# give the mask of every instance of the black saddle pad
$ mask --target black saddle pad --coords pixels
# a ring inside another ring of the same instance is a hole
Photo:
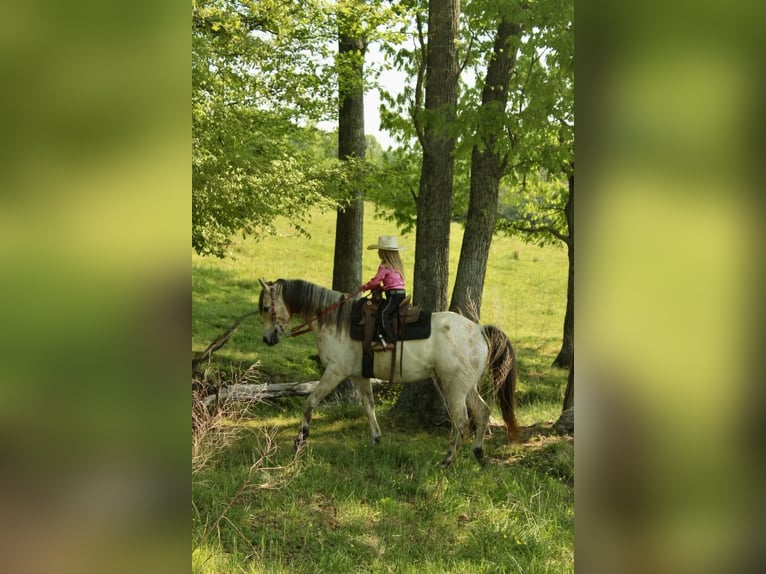
[[[404,326],[404,336],[399,339],[404,340],[426,339],[430,337],[431,333],[431,318],[432,312],[421,310],[418,321],[408,324]],[[362,298],[354,302],[352,309],[351,316],[350,334],[352,339],[360,341],[364,340],[364,334],[365,326],[359,324],[362,318],[362,308],[369,298]]]

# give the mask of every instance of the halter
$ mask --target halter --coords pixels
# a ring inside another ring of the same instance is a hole
[[[292,327],[287,337],[294,337],[311,332],[311,328],[310,324],[317,320],[321,317],[332,311],[361,292],[363,289],[359,289],[342,298],[335,303],[322,310],[312,318],[299,325]],[[274,292],[274,284],[269,284],[270,289],[269,293],[271,302],[271,319],[273,324],[279,326],[276,314]],[[281,327],[281,328],[284,333],[284,327]]]
[[[267,283],[269,290],[269,297],[270,301],[269,308],[270,316],[272,324],[274,325],[276,330],[283,334],[284,330],[284,326],[280,325],[277,318],[275,292],[274,283],[270,281]]]

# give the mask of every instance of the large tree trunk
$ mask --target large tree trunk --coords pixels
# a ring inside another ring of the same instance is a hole
[[[569,368],[568,380],[564,396],[564,399],[562,407],[562,411],[565,411],[573,407],[574,407],[574,357],[572,352],[571,360]]]
[[[342,26],[339,35],[339,61],[344,70],[339,76],[339,121],[338,154],[340,160],[364,159],[366,148],[364,128],[364,79],[363,74],[365,45],[363,39],[345,34],[344,29],[353,30],[352,26]],[[351,203],[337,211],[332,289],[343,292],[351,292],[361,284],[364,202],[364,191],[361,185],[352,191]]]
[[[449,243],[452,200],[455,136],[449,133],[448,127],[455,120],[457,101],[457,84],[459,72],[456,43],[460,8],[460,0],[430,0],[429,5],[428,40],[426,59],[426,80],[425,107],[430,116],[419,131],[423,150],[423,158],[417,205],[416,240],[416,256],[414,270],[413,297],[416,302],[434,311],[443,311],[447,307]]]
[[[561,349],[552,365],[563,368],[568,368],[572,360],[574,344],[574,252],[575,248],[574,237],[574,173],[569,175],[569,196],[565,208],[568,230],[566,243],[567,247],[569,264],[568,268],[567,301],[563,330],[563,340]]]
[[[449,310],[461,313],[475,321],[479,322],[482,297],[489,253],[496,222],[500,179],[504,170],[504,159],[496,150],[497,134],[503,130],[502,120],[507,102],[510,78],[515,63],[517,48],[511,43],[512,37],[520,35],[521,25],[513,24],[501,19],[496,34],[493,55],[488,66],[483,91],[479,116],[484,119],[477,129],[482,145],[475,144],[472,151],[469,205],[454,289]]]
[[[429,5],[426,69],[425,107],[430,116],[418,128],[418,134],[423,150],[423,159],[417,206],[416,251],[413,286],[413,300],[424,308],[434,311],[444,311],[447,307],[449,244],[452,198],[455,136],[448,132],[456,114],[459,67],[456,42],[458,35],[460,0],[430,0]],[[429,426],[446,418],[443,401],[431,381],[423,381],[410,385],[405,385],[392,411],[394,415],[407,417]]]
[[[339,105],[338,156],[341,161],[347,161],[353,159],[365,159],[366,145],[364,126],[364,67],[365,41],[353,30],[357,29],[353,11],[346,17],[339,16],[339,54],[338,63],[341,68],[339,75]],[[351,190],[350,203],[337,211],[332,288],[337,291],[349,293],[361,284],[362,278],[364,198],[364,190],[358,182],[358,187]],[[354,389],[350,381],[346,380],[336,387],[330,397],[351,400],[355,395]]]
[[[554,424],[554,429],[560,434],[574,434],[574,356],[572,352],[566,389],[564,395],[564,399],[561,413],[558,420]]]

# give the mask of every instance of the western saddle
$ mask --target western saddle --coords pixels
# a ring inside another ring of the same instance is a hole
[[[380,324],[379,310],[383,302],[381,289],[373,289],[371,298],[365,302],[362,308],[362,317],[359,324],[364,326],[363,352],[367,353],[371,351],[378,352],[388,350],[392,347],[384,348],[377,340],[378,331]],[[420,307],[411,304],[411,296],[407,295],[401,303],[392,318],[392,328],[396,339],[392,342],[403,340],[406,325],[417,321],[420,315]]]

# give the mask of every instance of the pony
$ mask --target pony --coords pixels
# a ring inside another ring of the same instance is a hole
[[[484,451],[483,442],[489,423],[490,408],[480,394],[480,382],[486,370],[490,372],[493,392],[498,399],[509,439],[516,440],[518,432],[514,411],[514,393],[517,375],[515,354],[508,338],[500,329],[489,325],[482,326],[455,312],[436,312],[431,315],[431,336],[427,339],[407,341],[400,345],[400,363],[394,372],[394,383],[405,383],[434,378],[444,398],[452,425],[452,441],[441,467],[446,468],[452,464],[472,421],[475,426],[474,454],[479,464],[483,463]],[[355,386],[368,419],[373,444],[379,444],[381,433],[376,417],[371,381],[362,375],[362,343],[350,337],[350,317],[353,304],[357,299],[303,280],[279,279],[271,283],[260,278],[261,287],[258,309],[263,325],[263,342],[270,346],[277,344],[282,337],[312,331],[324,370],[319,382],[307,399],[295,446],[299,449],[307,441],[313,410],[339,383],[348,378]],[[374,352],[374,374],[388,376],[392,351]],[[296,327],[286,335],[286,327],[294,316],[304,319],[303,332]]]

